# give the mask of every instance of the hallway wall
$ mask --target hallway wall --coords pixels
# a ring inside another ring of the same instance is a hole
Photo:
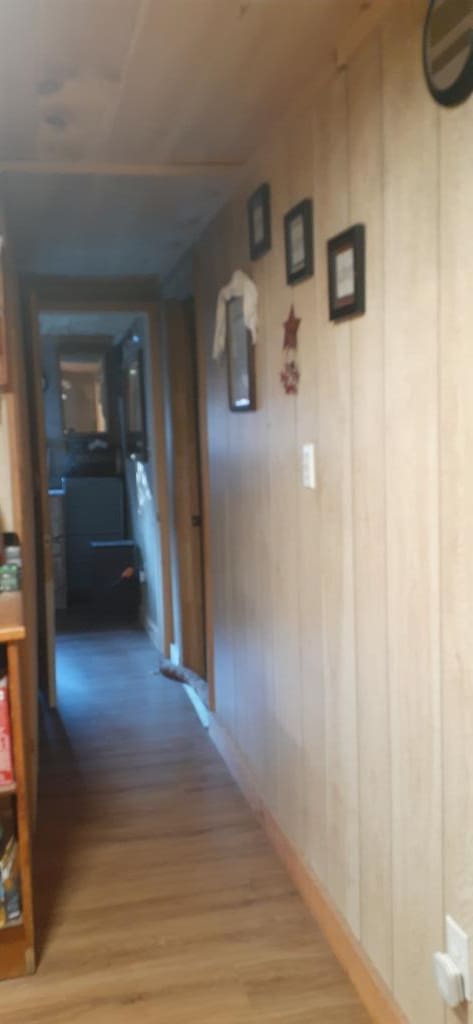
[[[133,323],[133,332],[140,337],[144,363],[145,413],[145,424],[148,459],[143,461],[130,457],[125,458],[124,465],[131,533],[138,547],[145,576],[143,603],[144,624],[149,631],[157,648],[162,653],[166,648],[166,628],[165,623],[162,531],[161,527],[163,499],[160,495],[154,460],[155,454],[154,447],[162,443],[162,434],[155,421],[154,403],[157,399],[153,392],[154,362],[151,357],[151,345],[156,347],[154,358],[161,362],[161,339],[151,325],[148,316],[139,315]]]
[[[421,71],[421,30],[426,2],[398,0],[384,22],[325,89],[318,103],[289,120],[255,156],[240,194],[216,219],[197,248],[198,308],[207,369],[216,696],[217,715],[240,748],[265,803],[323,885],[413,1024],[439,1024],[447,1018],[432,979],[432,952],[443,947],[443,912],[448,911],[473,935],[473,689],[471,685],[473,581],[473,475],[468,467],[473,438],[473,310],[471,292],[473,274],[472,101],[457,110],[442,111],[430,100]],[[237,267],[250,271],[260,290],[261,336],[256,352],[258,412],[234,416],[228,409],[225,360],[215,364],[211,354],[217,292]],[[326,239],[355,222],[364,222],[367,233],[367,315],[333,327],[327,317]],[[284,212],[305,196],[314,196],[316,276],[291,290],[285,284],[282,220]],[[249,264],[245,199],[266,179],[272,192],[273,249],[258,263]],[[283,328],[292,301],[302,322],[299,333],[300,391],[296,398],[284,395],[280,382]],[[318,487],[314,493],[301,488],[301,444],[316,443]]]

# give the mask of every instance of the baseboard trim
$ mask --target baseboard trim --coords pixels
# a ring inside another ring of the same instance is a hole
[[[145,620],[145,629],[154,647],[161,653],[161,640],[160,633],[156,624],[147,616]]]
[[[208,729],[210,716],[208,709],[198,695],[194,688],[188,684],[184,684],[183,688],[189,700],[193,706],[200,721],[204,728]]]
[[[210,714],[209,734],[246,799],[259,818],[269,840],[319,927],[337,959],[349,977],[367,1011],[376,1024],[408,1024],[407,1019],[395,1001],[389,990],[362,949],[358,941],[336,909],[321,883],[302,860],[260,798],[251,770],[244,756],[231,736],[215,715]]]

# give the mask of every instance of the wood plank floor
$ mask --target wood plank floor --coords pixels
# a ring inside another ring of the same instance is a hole
[[[58,646],[59,712],[49,723],[43,752],[36,877],[37,915],[42,958],[36,978],[2,984],[0,994],[2,1024],[233,1024],[367,1024],[368,1019],[266,841],[179,686],[154,674],[157,656],[142,633],[127,631],[62,636]]]

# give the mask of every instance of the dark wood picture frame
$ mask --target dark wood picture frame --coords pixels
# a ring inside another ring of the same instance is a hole
[[[329,316],[331,321],[336,321],[357,315],[362,315],[365,311],[365,228],[363,224],[357,224],[330,239],[327,244],[329,295]]]
[[[243,320],[243,306],[242,299],[238,297],[227,302],[226,311],[226,350],[229,409],[233,412],[242,413],[256,411],[256,375],[254,347],[251,334],[246,327]]]
[[[288,285],[294,285],[312,276],[314,272],[313,208],[312,199],[305,199],[285,213],[284,222],[285,250],[286,260],[286,276]]]
[[[271,202],[270,187],[268,183],[262,183],[250,197],[247,204],[250,258],[256,261],[271,249],[272,240],[271,235]]]

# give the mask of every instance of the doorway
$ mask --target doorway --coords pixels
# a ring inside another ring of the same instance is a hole
[[[70,629],[71,621],[86,629],[87,622],[123,625],[134,623],[148,631],[161,651],[168,649],[171,638],[171,609],[167,531],[166,473],[160,366],[158,357],[157,310],[155,303],[80,298],[69,295],[56,296],[35,291],[29,297],[28,357],[34,414],[33,439],[36,517],[38,525],[39,571],[39,644],[41,688],[50,708],[56,706],[55,639],[57,626]]]

